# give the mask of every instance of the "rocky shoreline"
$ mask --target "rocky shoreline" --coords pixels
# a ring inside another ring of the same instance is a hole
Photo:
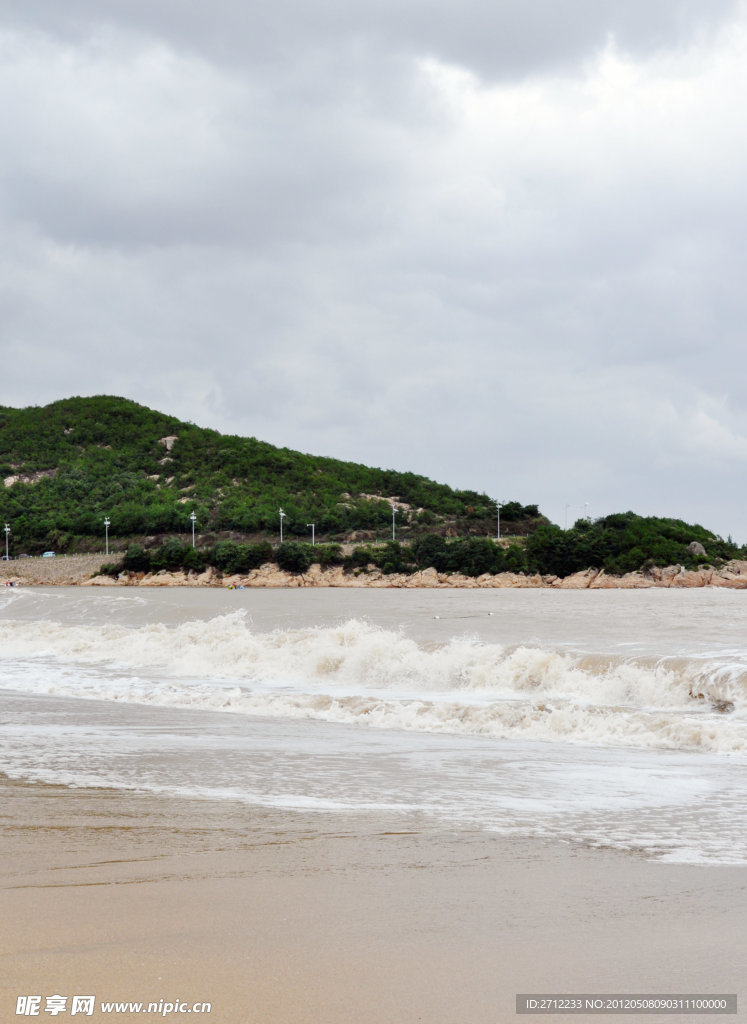
[[[314,564],[305,574],[294,574],[283,571],[273,564],[267,564],[246,574],[229,575],[210,569],[202,573],[187,572],[123,573],[116,579],[98,574],[107,557],[100,555],[71,555],[48,559],[33,559],[0,563],[0,583],[19,585],[65,586],[201,586],[231,588],[251,588],[344,587],[474,589],[508,588],[533,589],[628,589],[717,587],[733,589],[747,589],[747,561],[732,561],[720,568],[702,567],[696,570],[686,570],[678,565],[615,576],[591,569],[562,578],[548,575],[525,575],[513,573],[487,574],[474,578],[456,574],[439,573],[434,569],[427,569],[411,574],[385,574],[375,567],[346,574],[340,566],[324,569]]]
[[[280,588],[285,587],[339,587],[476,589],[507,588],[536,589],[619,589],[723,587],[733,589],[747,589],[747,561],[732,562],[718,570],[707,568],[691,571],[684,570],[679,566],[652,569],[649,573],[632,573],[616,577],[593,569],[564,577],[503,573],[494,575],[486,574],[475,578],[457,574],[438,573],[435,569],[427,569],[411,574],[385,574],[376,568],[346,574],[340,566],[323,570],[317,565],[312,566],[307,573],[295,575],[278,569],[275,565],[267,564],[245,575],[222,575],[210,569],[201,574],[170,573],[163,571],[156,574],[131,574],[117,581],[100,577],[87,581],[88,585],[121,584],[147,586],[203,586]]]

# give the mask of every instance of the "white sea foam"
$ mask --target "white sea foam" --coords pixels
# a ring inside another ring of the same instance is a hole
[[[4,663],[3,686],[17,690],[110,701],[266,715],[429,732],[568,741],[587,744],[696,749],[719,752],[747,752],[747,668],[738,655],[671,659],[641,659],[580,655],[532,645],[504,646],[462,637],[424,646],[405,634],[353,619],[337,626],[256,632],[241,611],[205,620],[188,621],[172,627],[159,623],[133,627],[110,624],[72,624],[50,621],[6,621],[0,624],[0,657]]]
[[[6,588],[0,610],[0,770],[11,777],[74,786],[101,786],[325,813],[366,811],[441,823],[594,846],[611,846],[667,860],[707,863],[747,863],[745,828],[747,741],[744,595],[700,592],[533,592],[265,591]]]
[[[65,697],[5,693],[0,733],[0,766],[9,777],[77,787],[106,787],[310,812],[370,812],[387,816],[416,815],[414,826],[424,818],[454,826],[631,850],[658,858],[707,863],[747,863],[744,829],[745,786],[744,758],[725,758],[700,752],[619,749],[540,743],[515,737],[508,743],[485,737],[352,729],[328,723],[222,715],[133,704],[72,701]]]

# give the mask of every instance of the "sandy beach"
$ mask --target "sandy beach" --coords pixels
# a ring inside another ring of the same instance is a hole
[[[19,585],[65,586],[80,585],[91,579],[107,561],[113,561],[114,555],[108,558],[104,553],[96,554],[59,555],[52,558],[32,557],[0,561],[0,581],[4,583],[7,581]]]
[[[740,992],[747,955],[747,872],[744,868],[655,864],[638,855],[499,837],[475,830],[444,832],[418,818],[394,824],[381,816],[304,814],[104,790],[71,789],[5,781],[2,787],[3,816],[1,1019],[14,1020],[19,995],[74,995],[96,995],[96,1011],[87,1020],[164,1019],[164,1014],[101,1013],[100,1001],[211,1003],[208,1020],[229,1024],[284,1022],[484,1024],[513,1020],[518,992]]]
[[[516,995],[524,994],[743,994],[747,950],[747,806],[743,612],[741,594],[710,590],[638,592],[291,590],[287,589],[36,587],[3,589],[0,829],[0,1021],[49,1018],[99,1021],[176,1020],[189,1013],[220,1024],[499,1024],[516,1020]],[[74,998],[93,996],[95,1011],[72,1013]],[[649,1013],[645,1021],[683,1019]]]

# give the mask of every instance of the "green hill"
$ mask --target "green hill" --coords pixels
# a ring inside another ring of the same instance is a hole
[[[506,569],[562,576],[589,567],[620,573],[653,565],[715,563],[744,555],[744,550],[703,528],[674,519],[638,516],[631,512],[578,522],[568,531],[553,525],[533,507],[510,501],[501,508],[502,533],[525,538],[507,547],[495,544],[495,504],[487,495],[453,489],[420,476],[309,455],[196,426],[115,396],[64,399],[44,407],[0,408],[0,517],[11,526],[12,553],[102,551],[105,517],[110,518],[110,549],[129,552],[126,559],[131,568],[213,565],[231,570],[273,557],[293,569],[317,558],[363,571],[372,562],[391,572],[432,566],[443,572],[461,571],[473,575]],[[285,548],[273,552],[267,541],[278,541],[280,507],[284,509]],[[404,546],[391,543],[392,507],[396,508],[397,539],[411,542]],[[317,550],[292,542],[310,539],[309,523],[315,523]],[[196,514],[198,551],[192,551],[190,514]],[[346,554],[333,543],[353,540],[361,546]]]
[[[693,525],[677,519],[657,517],[641,517],[630,511],[602,517],[594,521],[581,519],[569,531],[550,524],[541,525],[528,540],[524,552],[528,568],[547,574],[564,576],[590,568],[602,569],[616,575],[661,566],[678,564],[692,569],[701,564],[719,565],[730,559],[744,557],[745,551],[729,539],[725,540],[699,525]]]
[[[280,506],[285,510],[285,537],[309,537],[308,523],[315,522],[317,538],[331,540],[384,540],[391,529],[392,503],[397,505],[397,538],[433,533],[449,536],[487,536],[495,530],[495,503],[484,494],[456,490],[415,474],[376,469],[335,459],[312,456],[258,441],[202,428],[118,397],[69,398],[43,407],[16,409],[0,406],[0,514],[11,526],[14,550],[33,553],[50,547],[58,551],[102,549],[105,516],[109,516],[111,547],[123,547],[126,539],[189,533],[191,512],[196,514],[198,535],[259,539],[277,537]],[[511,502],[500,513],[507,532],[526,534],[546,521],[535,507]]]

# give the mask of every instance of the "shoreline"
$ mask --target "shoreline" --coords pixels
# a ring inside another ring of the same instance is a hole
[[[465,829],[446,830],[419,816],[309,813],[102,789],[89,790],[0,779],[6,854],[2,860],[4,956],[0,962],[3,1020],[13,1018],[18,995],[95,994],[98,1007],[88,1021],[112,1019],[98,1010],[99,1000],[211,1002],[210,1022],[275,1024],[415,1022],[489,1024],[514,1019],[517,992],[738,992],[747,950],[744,868],[666,864],[644,860],[640,854],[562,845]],[[554,1014],[559,1023],[577,1018]]]
[[[346,574],[340,566],[323,569],[316,563],[305,574],[295,574],[280,570],[275,564],[266,564],[246,574],[223,574],[213,569],[201,573],[163,570],[157,573],[122,573],[119,578],[97,575],[101,567],[112,555],[60,555],[53,559],[34,558],[0,563],[0,583],[24,586],[163,586],[243,588],[287,588],[310,587],[334,588],[459,589],[553,589],[557,590],[648,589],[659,588],[692,589],[707,587],[747,590],[747,560],[733,560],[719,569],[704,567],[697,570],[686,570],[678,565],[613,576],[601,570],[590,569],[564,577],[537,574],[525,575],[507,572],[494,575],[486,574],[477,577],[440,573],[431,568],[409,574],[385,574],[375,567]]]

